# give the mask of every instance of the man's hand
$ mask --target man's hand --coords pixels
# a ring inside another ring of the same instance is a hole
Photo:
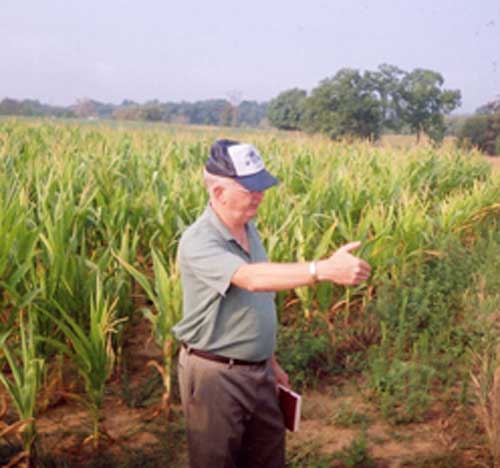
[[[330,281],[337,284],[344,285],[356,285],[366,280],[370,276],[371,268],[369,264],[363,260],[349,253],[360,247],[361,242],[351,242],[339,248],[330,258],[323,260],[317,262],[317,267],[318,277],[320,281]]]
[[[276,379],[276,385],[280,384],[288,388],[290,388],[289,379],[288,375],[281,367],[278,363],[274,355],[271,359],[271,364],[273,368]]]

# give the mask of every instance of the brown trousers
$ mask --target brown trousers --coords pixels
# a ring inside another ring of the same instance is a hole
[[[181,396],[186,424],[190,464],[190,468],[284,468],[285,429],[282,416],[277,400],[274,373],[269,361],[263,365],[231,365],[207,360],[189,353],[183,348],[180,354],[178,367]]]

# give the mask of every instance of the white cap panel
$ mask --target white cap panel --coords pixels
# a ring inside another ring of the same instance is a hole
[[[264,169],[264,163],[256,148],[248,144],[238,144],[227,147],[227,150],[235,168],[236,173],[238,177],[253,175]]]

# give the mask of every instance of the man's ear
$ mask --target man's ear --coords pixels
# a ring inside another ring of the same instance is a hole
[[[222,203],[223,203],[224,197],[224,187],[223,187],[220,185],[215,185],[212,192],[214,197],[217,202]]]

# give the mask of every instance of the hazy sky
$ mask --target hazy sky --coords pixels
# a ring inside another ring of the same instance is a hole
[[[253,0],[244,2],[224,0],[162,0],[124,1],[112,0],[0,0],[0,97],[34,98],[46,103],[68,105],[83,96],[117,104],[126,98],[142,102],[153,99],[177,101],[227,97],[232,90],[237,90],[244,99],[267,100],[292,87],[299,87],[310,91],[322,78],[331,77],[342,67],[375,70],[380,63],[390,63],[408,71],[418,67],[439,71],[445,77],[445,87],[462,90],[462,112],[469,112],[500,94],[500,0],[302,0]]]

